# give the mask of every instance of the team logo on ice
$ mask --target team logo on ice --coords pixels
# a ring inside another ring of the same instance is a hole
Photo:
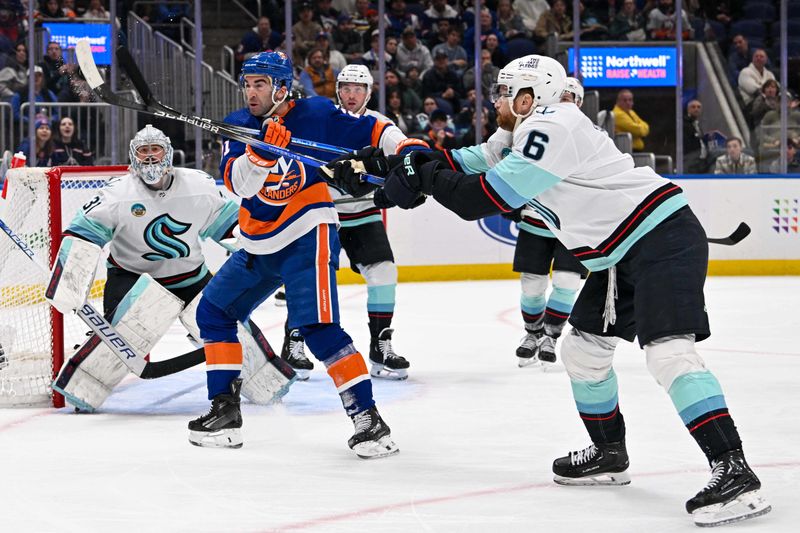
[[[139,203],[136,203],[131,206],[131,212],[133,216],[137,217],[141,217],[145,215],[146,214],[146,210],[145,206]]]
[[[305,186],[306,178],[305,169],[303,164],[295,160],[279,157],[271,167],[264,167],[268,172],[264,182],[264,185],[257,195],[260,200],[267,204],[275,206],[284,206]]]

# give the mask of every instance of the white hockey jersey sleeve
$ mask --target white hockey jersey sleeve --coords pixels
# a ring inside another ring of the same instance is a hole
[[[229,199],[225,198],[216,186],[215,180],[210,176],[206,174],[208,190],[207,201],[209,205],[208,211],[209,215],[207,221],[202,227],[199,234],[200,238],[205,239],[209,238],[218,242],[227,236],[232,228],[238,223],[239,204]]]
[[[498,128],[489,138],[486,142],[480,145],[462,148],[452,151],[452,155],[466,173],[482,173],[486,172],[500,162],[510,151],[512,145],[513,137],[512,132]]]
[[[118,224],[118,211],[114,193],[120,182],[118,178],[112,178],[98,194],[80,208],[64,232],[91,242],[101,247],[112,240],[116,228]]]

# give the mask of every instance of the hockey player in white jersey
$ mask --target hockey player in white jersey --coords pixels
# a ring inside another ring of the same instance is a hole
[[[199,241],[208,238],[218,241],[230,237],[238,222],[238,204],[223,197],[213,178],[202,171],[172,167],[173,150],[169,138],[152,125],[146,125],[130,143],[130,165],[128,174],[112,180],[77,213],[65,232],[60,254],[67,258],[65,272],[70,269],[77,248],[92,249],[82,242],[95,244],[94,266],[99,258],[101,248],[108,243],[107,274],[103,298],[104,314],[111,323],[127,332],[126,339],[147,354],[177,317],[185,325],[193,342],[199,342],[199,332],[194,315],[198,296],[211,278]],[[63,366],[53,388],[62,393],[69,403],[82,410],[93,411],[98,408],[128,371],[108,348],[92,335]],[[249,398],[264,403],[273,397],[253,381]],[[251,370],[255,373],[268,360],[253,352]],[[138,309],[149,301],[152,308]]]
[[[371,336],[369,357],[371,365],[370,373],[373,377],[400,380],[406,379],[410,363],[394,351],[392,344],[393,331],[391,327],[395,305],[395,296],[398,274],[392,251],[382,218],[381,209],[392,205],[377,205],[371,198],[355,203],[350,195],[334,187],[329,187],[340,220],[339,237],[353,270],[363,276],[367,285],[367,302],[368,324]],[[366,108],[373,87],[373,77],[365,65],[349,64],[337,76],[336,89],[339,106],[343,111],[358,116],[367,115],[375,117],[379,122],[388,124],[379,141],[380,150],[386,155],[392,155],[420,148],[429,149],[425,141],[407,138],[390,119],[376,111]],[[304,355],[302,337],[297,330],[286,329],[282,354],[302,377],[314,366]]]
[[[729,411],[720,385],[698,354],[694,343],[710,336],[703,291],[707,268],[708,245],[705,234],[679,187],[646,167],[635,168],[631,156],[624,154],[575,105],[559,102],[567,78],[560,64],[551,58],[533,55],[515,60],[501,70],[492,93],[500,127],[509,130],[511,152],[494,166],[486,157],[485,147],[477,146],[445,152],[416,152],[398,160],[389,157],[385,187],[376,191],[403,208],[416,207],[427,194],[463,218],[471,220],[508,211],[527,204],[533,206],[556,237],[592,272],[578,297],[569,321],[573,329],[563,342],[561,355],[572,384],[573,395],[581,418],[592,440],[591,446],[554,460],[555,482],[566,485],[629,484],[624,421],[618,404],[617,381],[612,365],[615,347],[621,338],[632,342],[637,336],[651,374],[668,393],[682,421],[709,461],[713,474],[707,486],[685,504],[698,526],[717,525],[757,517],[772,509],[760,491],[762,485],[745,460],[740,437]],[[341,186],[354,188],[359,176],[340,173]],[[378,168],[374,161],[368,161],[369,168]]]
[[[516,351],[520,367],[532,366],[539,362],[551,364],[556,362],[556,343],[572,310],[580,284],[581,277],[586,275],[586,268],[557,240],[533,207],[526,205],[513,211],[512,219],[517,221],[518,233],[512,270],[520,273],[521,290],[520,306],[526,333]],[[575,103],[579,109],[582,105],[584,92],[580,82],[574,78],[567,78],[566,86],[559,101]],[[546,296],[552,264],[552,292]]]

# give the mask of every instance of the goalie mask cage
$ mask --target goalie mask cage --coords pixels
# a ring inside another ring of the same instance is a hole
[[[47,277],[5,234],[0,234],[0,351],[0,407],[21,406],[64,406],[63,396],[53,393],[51,386],[65,359],[72,355],[75,345],[83,343],[89,328],[75,315],[63,316],[43,299]],[[29,245],[41,264],[52,265],[60,245],[62,233],[79,209],[94,198],[110,178],[126,174],[127,166],[99,166],[92,167],[19,168],[9,170],[6,176],[6,198],[0,201],[0,218]],[[101,260],[89,299],[98,309],[102,309],[102,292],[105,281],[105,261]]]

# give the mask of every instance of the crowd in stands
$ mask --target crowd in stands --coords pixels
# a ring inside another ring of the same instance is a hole
[[[750,127],[750,143],[739,151],[758,160],[758,170],[766,172],[779,153],[780,89],[776,82],[778,21],[776,0],[684,0],[681,13],[676,13],[674,0],[581,0],[578,29],[573,28],[572,0],[486,0],[477,14],[471,0],[386,0],[384,61],[386,68],[386,112],[407,135],[432,140],[436,146],[459,146],[474,138],[475,93],[474,38],[479,33],[484,132],[490,134],[496,129],[494,110],[489,101],[489,89],[499,69],[510,60],[530,53],[544,53],[547,38],[571,41],[576,30],[583,41],[674,41],[679,16],[685,40],[717,41],[728,62],[729,80]],[[336,75],[347,63],[367,64],[376,80],[380,62],[379,19],[377,5],[369,0],[313,0],[293,3],[292,50],[298,96],[322,95],[336,101]],[[12,103],[16,117],[27,96],[26,4],[18,0],[0,0],[0,99]],[[699,173],[716,171],[719,157],[740,158],[728,148],[728,132],[703,132],[700,125],[701,101],[687,102],[684,123],[685,166]],[[65,64],[57,43],[50,43],[37,66],[36,101],[88,101],[91,95],[79,72]],[[284,50],[286,32],[283,0],[261,0],[263,17],[233,45],[237,67],[250,56],[265,50]],[[134,6],[138,15],[168,36],[182,17],[192,18],[191,2],[135,4],[134,0],[116,0],[118,16],[123,19]],[[653,151],[648,144],[648,110],[633,111],[633,92],[621,90],[613,110],[617,132],[630,132],[634,151]],[[35,14],[36,21],[83,18],[109,20],[107,0],[44,0]],[[800,146],[800,103],[791,92],[789,140]],[[800,35],[789,31],[789,56],[800,56]],[[800,25],[800,9],[789,8],[790,28]],[[377,85],[368,106],[378,109]],[[58,115],[49,118],[54,129]]]

